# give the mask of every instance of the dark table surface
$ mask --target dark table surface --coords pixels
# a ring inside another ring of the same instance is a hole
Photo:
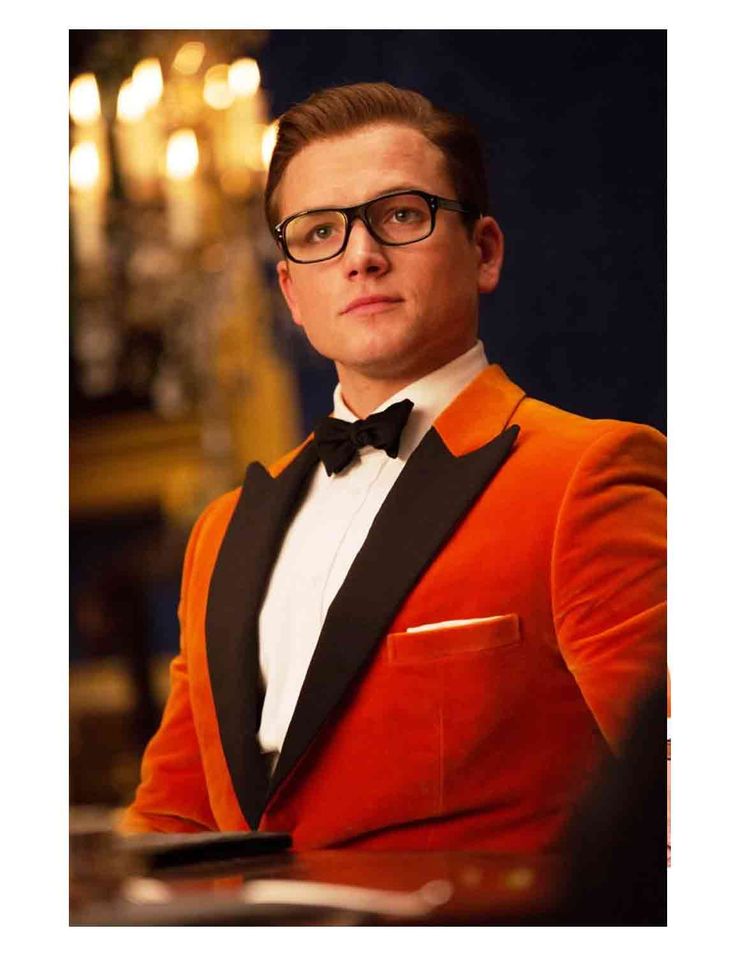
[[[508,925],[553,923],[564,893],[565,880],[562,862],[554,857],[495,856],[478,852],[444,851],[412,852],[363,851],[346,849],[275,853],[169,867],[153,867],[150,857],[130,850],[122,839],[110,833],[85,838],[73,837],[70,845],[71,925]]]

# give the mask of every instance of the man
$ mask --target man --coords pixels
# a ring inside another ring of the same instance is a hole
[[[282,253],[277,276],[294,320],[338,371],[334,416],[270,470],[251,464],[242,487],[209,505],[196,524],[186,553],[180,609],[181,651],[171,666],[172,689],[162,722],[144,757],[141,784],[122,824],[127,831],[269,830],[291,832],[295,848],[339,846],[404,849],[455,848],[518,853],[552,847],[604,756],[618,747],[637,701],[664,673],[664,440],[648,426],[583,419],[529,398],[496,366],[488,366],[477,336],[478,293],[494,290],[501,271],[504,239],[488,208],[480,147],[473,131],[417,94],[382,84],[363,84],[320,92],[282,117],[266,190],[266,212]]]

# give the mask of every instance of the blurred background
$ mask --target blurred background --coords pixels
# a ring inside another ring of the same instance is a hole
[[[238,484],[249,460],[272,461],[308,433],[314,420],[330,410],[335,379],[331,364],[315,354],[289,317],[275,284],[276,249],[262,218],[262,193],[278,115],[320,86],[379,79],[418,89],[440,106],[469,115],[481,132],[486,151],[493,213],[506,235],[507,257],[500,289],[481,301],[481,333],[488,355],[531,395],[581,414],[645,422],[665,431],[665,31],[70,31],[69,79],[70,293],[70,608],[70,802],[120,807],[134,794],[142,748],[157,724],[167,691],[167,666],[177,647],[176,607],[183,550],[191,524],[207,501]]]

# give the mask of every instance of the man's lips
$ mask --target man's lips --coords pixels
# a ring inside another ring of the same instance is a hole
[[[340,314],[345,314],[359,312],[364,314],[381,311],[385,307],[402,301],[400,297],[395,297],[374,295],[360,297],[350,302]]]

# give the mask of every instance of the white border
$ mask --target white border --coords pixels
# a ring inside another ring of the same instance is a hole
[[[22,14],[6,28],[4,145],[2,171],[6,269],[4,278],[3,487],[7,624],[3,716],[6,737],[4,802],[5,843],[10,849],[4,911],[26,938],[66,927],[66,783],[67,525],[66,419],[67,275],[66,150],[67,28],[190,27],[207,19],[206,28],[489,28],[669,28],[669,331],[671,663],[673,686],[673,846],[668,930],[467,930],[472,933],[493,933],[494,944],[538,945],[537,932],[553,933],[566,948],[605,951],[634,944],[636,951],[663,950],[671,931],[695,942],[729,929],[732,878],[728,875],[731,812],[730,753],[720,737],[729,726],[724,704],[729,701],[734,616],[725,599],[734,590],[733,531],[734,476],[731,398],[734,252],[731,31],[721,16],[724,5],[702,1],[688,13],[670,3],[623,2],[612,5],[560,2],[486,6],[482,17],[412,8],[381,2],[351,13],[345,3],[283,4],[254,11],[228,2],[215,10],[180,2],[175,19],[168,5],[135,1],[118,8],[78,2]],[[73,931],[61,944],[79,951],[103,943],[111,953],[152,941],[157,950],[165,943],[161,935],[115,936],[115,930]],[[424,943],[450,944],[464,930],[416,932]],[[273,945],[275,930],[249,930],[248,944]],[[313,941],[343,947],[347,940],[314,930]],[[351,932],[349,947],[375,946],[375,939]]]

